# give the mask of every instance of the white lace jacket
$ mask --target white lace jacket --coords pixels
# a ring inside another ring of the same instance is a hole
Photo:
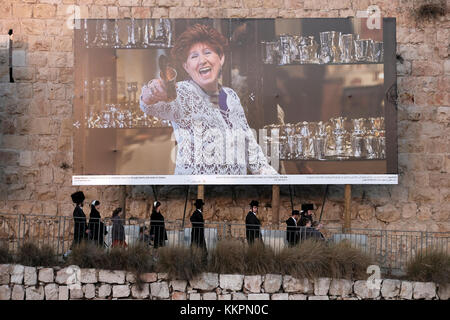
[[[218,106],[212,103],[208,95],[192,80],[177,82],[177,98],[171,102],[161,102],[151,105],[147,105],[140,99],[141,110],[147,114],[162,119],[171,121],[178,147],[175,174],[194,175],[246,175],[248,170],[251,174],[264,175],[278,175],[276,171],[268,162],[261,148],[256,141],[253,133],[249,127],[241,104],[238,96],[231,88],[223,87],[227,95],[228,117],[231,127],[226,123]]]

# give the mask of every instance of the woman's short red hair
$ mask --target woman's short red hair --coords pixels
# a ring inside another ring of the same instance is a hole
[[[182,65],[187,59],[189,51],[194,44],[200,43],[204,43],[210,46],[219,56],[223,56],[229,41],[219,32],[215,29],[209,26],[200,24],[195,24],[182,33],[176,40],[174,46],[171,51],[172,58],[176,61],[177,64]]]

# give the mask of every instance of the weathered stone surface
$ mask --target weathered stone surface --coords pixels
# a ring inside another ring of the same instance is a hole
[[[202,300],[217,300],[217,294],[214,292],[206,292],[208,293],[203,293],[202,296]]]
[[[309,294],[308,293],[313,293],[313,286],[309,280],[305,278],[306,279],[297,279],[291,276],[287,275],[286,274],[283,278],[283,289],[285,292],[292,293],[296,292]]]
[[[271,300],[289,300],[289,294],[287,293],[275,293],[271,295]]]
[[[240,291],[242,288],[244,277],[243,275],[231,274],[222,274],[220,275],[219,276],[220,282],[220,286],[223,290],[236,291]]]
[[[144,285],[143,283],[141,290],[137,285],[133,285],[131,288],[131,293],[133,298],[141,299],[145,299],[149,298],[150,294],[149,284],[145,283]]]
[[[125,298],[129,296],[130,294],[130,288],[128,284],[124,284],[126,285],[114,285],[112,288],[113,299],[114,298]]]
[[[289,300],[307,300],[307,295],[299,294],[289,294]]]
[[[36,285],[37,283],[37,275],[36,268],[34,267],[25,267],[24,270],[24,284],[28,286]]]
[[[427,300],[432,299],[436,297],[436,284],[431,282],[413,282],[413,298],[416,299],[425,299]]]
[[[39,270],[38,275],[38,279],[40,282],[49,283],[53,282],[54,280],[54,270],[51,268],[43,268]]]
[[[262,277],[259,275],[254,275],[250,276],[245,276],[244,279],[244,288],[249,292],[253,293],[257,293],[261,292]]]
[[[363,299],[376,299],[380,294],[380,288],[369,288],[367,285],[367,281],[361,280],[354,282],[354,293],[359,297]]]
[[[81,275],[80,279],[81,283],[90,284],[99,282],[98,281],[96,269],[81,269]]]
[[[84,297],[87,299],[91,299],[95,298],[95,293],[96,289],[94,284],[93,283],[90,283],[83,285],[82,289],[84,293]]]
[[[256,294],[254,293],[249,293],[248,296],[248,300],[270,300],[270,295],[265,293]]]
[[[10,282],[10,275],[11,265],[7,264],[0,264],[0,285],[9,284]]]
[[[142,281],[147,283],[156,282],[158,279],[158,275],[155,273],[143,273],[141,276]]]
[[[24,273],[25,268],[21,265],[13,265],[11,275],[10,282],[16,284],[21,284],[23,283]]]
[[[185,292],[181,292],[177,291],[172,293],[172,300],[186,300],[187,298],[186,294]]]
[[[167,280],[168,278],[168,274],[166,273],[159,273],[157,274],[158,280]]]
[[[187,283],[187,281],[185,280],[173,280],[170,282],[170,286],[171,286],[173,291],[177,291],[184,292],[186,291]]]
[[[269,293],[275,293],[279,291],[283,281],[283,279],[282,275],[274,274],[266,274],[264,277],[264,285],[263,283],[264,292]]]
[[[24,300],[25,296],[25,291],[22,285],[14,285],[12,289],[11,300]]]
[[[71,300],[74,299],[82,299],[84,295],[83,291],[81,287],[72,287],[74,288],[69,288],[69,295]]]
[[[384,279],[382,284],[381,293],[382,297],[385,298],[392,298],[397,297],[400,293],[401,285],[401,281],[399,280]]]
[[[218,300],[231,300],[231,296],[232,298],[231,294],[221,294],[219,295],[218,296]]]
[[[308,300],[330,300],[329,297],[330,296],[310,296],[309,295]]]
[[[203,273],[190,280],[189,279],[190,286],[195,289],[206,290],[204,291],[211,290],[212,290],[219,286],[218,274],[216,273]]]
[[[150,290],[152,298],[162,299],[166,299],[170,297],[169,288],[167,282],[155,282],[150,284]]]
[[[68,283],[69,278],[71,278],[73,274],[72,269],[68,268],[64,268],[62,269],[57,271],[56,274],[55,282],[59,284],[68,284]]]
[[[189,296],[189,300],[201,300],[201,296],[200,293],[190,293]]]
[[[0,300],[10,300],[11,298],[11,290],[9,286],[7,285],[1,285],[0,288]]]
[[[45,285],[44,290],[45,296],[45,300],[59,300],[59,289],[58,285],[53,283],[50,283]]]
[[[125,271],[117,271],[119,270],[114,271],[104,270],[100,270],[99,273],[99,281],[104,283],[115,284],[124,284],[125,282],[125,275],[126,275]]]
[[[322,296],[327,295],[330,287],[331,279],[332,278],[319,278],[314,280],[314,294],[317,296]]]
[[[440,300],[449,300],[450,298],[450,284],[440,284],[438,290],[438,296]]]
[[[384,222],[394,222],[399,220],[400,218],[400,210],[398,210],[395,206],[391,204],[386,204],[388,205],[381,206],[376,208],[376,218]]]
[[[353,288],[353,282],[349,280],[341,279],[333,279],[330,284],[329,294],[333,296],[337,296],[346,297],[352,294]]]
[[[59,286],[59,289],[58,300],[68,300],[69,298],[69,291],[68,286]]]
[[[111,295],[111,291],[112,289],[110,284],[103,284],[99,286],[98,291],[98,295],[97,293],[98,298],[106,298],[110,296]]]
[[[236,293],[232,293],[232,300],[247,300],[247,296],[243,293],[240,292]]]
[[[413,283],[408,281],[402,281],[401,286],[400,294],[400,298],[408,300],[410,300],[412,299],[413,291]]]
[[[26,300],[44,300],[45,295],[43,286],[41,286],[35,287],[34,286],[26,288],[26,292],[25,296]]]

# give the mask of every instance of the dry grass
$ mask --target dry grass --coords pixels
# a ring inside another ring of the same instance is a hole
[[[450,283],[450,255],[440,250],[434,249],[429,249],[422,253],[418,254],[408,262],[406,269],[406,278],[411,281],[430,282],[434,282],[440,284]]]
[[[105,250],[90,242],[83,242],[73,247],[71,252],[66,262],[66,265],[76,265],[82,268],[103,268],[109,263],[107,255]]]
[[[172,279],[189,280],[204,271],[205,271],[204,252],[200,249],[196,247],[163,247],[159,249],[159,257],[156,268],[158,272],[167,273],[169,278]]]
[[[57,258],[54,251],[52,247],[45,245],[39,247],[33,243],[28,242],[23,244],[18,250],[15,256],[15,262],[26,266],[56,266],[58,263]]]
[[[297,278],[306,278],[313,279],[319,277],[329,277],[339,279],[363,279],[367,278],[366,269],[372,262],[370,257],[358,249],[352,247],[348,244],[344,243],[334,244],[327,244],[322,241],[307,240],[294,247],[284,249],[276,256],[279,273],[287,274]]]
[[[367,279],[367,267],[372,264],[374,264],[373,260],[370,256],[359,249],[352,247],[349,243],[343,242],[335,244],[330,244],[326,249],[327,268],[325,272],[326,277],[330,277],[338,279],[348,279],[352,280]]]
[[[241,274],[245,272],[245,248],[243,242],[236,240],[232,239],[228,240],[218,241],[215,249],[211,252],[208,266],[208,270],[211,272],[225,274]]]
[[[0,264],[5,264],[12,263],[14,259],[13,260],[13,256],[11,253],[9,249],[6,245],[0,245]]]
[[[269,247],[265,246],[262,242],[256,241],[253,244],[248,246],[246,250],[244,258],[245,266],[245,274],[262,274],[273,273],[277,271],[277,268],[274,251]]]
[[[309,278],[311,279],[325,275],[328,267],[327,262],[327,246],[321,241],[307,240],[294,247],[283,249],[277,256],[277,262],[278,270],[283,274],[287,274],[297,278]]]

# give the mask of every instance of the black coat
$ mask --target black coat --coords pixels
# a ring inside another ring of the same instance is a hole
[[[322,233],[316,229],[311,227],[300,227],[300,237],[301,241],[307,240],[308,239],[319,240],[324,241],[325,239]]]
[[[113,242],[117,240],[118,241],[125,241],[125,232],[123,222],[125,220],[121,219],[118,215],[113,217],[112,218],[113,225],[112,228],[112,240]]]
[[[164,216],[159,212],[153,211],[150,218],[150,234],[151,238],[153,236],[154,243],[154,247],[157,248],[165,245],[165,240],[167,240],[167,233],[165,227]]]
[[[293,218],[290,218],[286,220],[287,228],[286,239],[290,246],[292,246],[296,245],[299,241],[300,236],[299,232],[299,228],[298,228],[296,223]]]
[[[192,224],[191,239],[191,246],[196,245],[202,249],[206,249],[206,243],[204,233],[204,221],[202,213],[197,209],[193,213],[190,218],[191,224]]]
[[[249,244],[253,243],[255,239],[259,239],[261,238],[260,231],[260,226],[261,224],[259,220],[256,216],[252,211],[249,211],[247,215],[245,220],[246,226],[246,237]]]
[[[78,244],[82,241],[86,239],[87,239],[86,229],[87,229],[86,217],[81,207],[77,205],[74,210],[73,212],[74,226],[74,239],[73,244]]]
[[[90,231],[89,234],[89,239],[93,241],[96,245],[103,246],[104,244],[104,237],[107,233],[106,228],[104,224],[101,220],[101,218],[100,214],[96,208],[95,207],[91,207],[91,211],[90,216],[88,227]]]

